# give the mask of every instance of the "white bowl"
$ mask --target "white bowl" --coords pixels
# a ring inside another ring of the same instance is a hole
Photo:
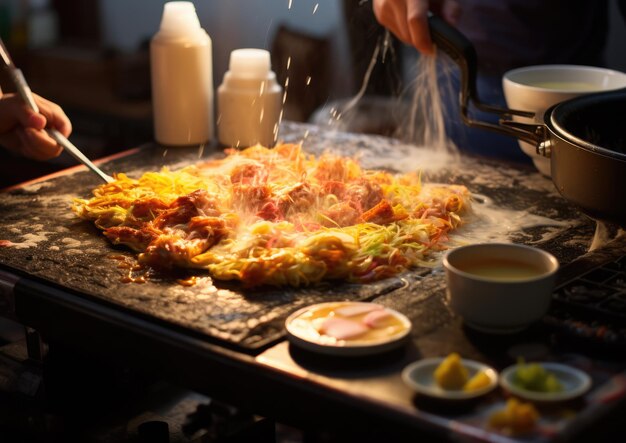
[[[472,244],[451,250],[444,257],[443,264],[445,269],[447,286],[446,296],[451,309],[461,317],[467,326],[484,332],[495,333],[509,333],[521,331],[544,316],[550,305],[556,275],[559,265],[555,257],[540,249],[518,244],[504,243]]]
[[[563,390],[558,392],[537,392],[524,389],[517,386],[513,383],[515,373],[519,365],[513,365],[505,369],[500,376],[500,383],[503,389],[514,395],[523,399],[535,402],[560,402],[570,400],[578,397],[588,391],[592,384],[591,378],[584,372],[567,365],[555,363],[538,363],[557,378],[563,387]]]
[[[614,90],[626,87],[626,73],[604,68],[575,65],[536,65],[510,70],[504,74],[502,84],[507,107],[511,109],[535,112],[535,118],[531,119],[515,116],[513,120],[530,123],[543,123],[544,112],[554,104],[589,93]],[[536,147],[528,143],[519,141],[522,150],[531,157],[538,170],[546,176],[550,176],[550,159],[536,153]]]
[[[497,387],[498,383],[498,373],[491,367],[482,363],[471,360],[463,359],[461,361],[462,365],[467,368],[469,378],[484,370],[489,379],[489,384],[479,389],[469,391],[444,389],[437,385],[434,376],[434,372],[444,359],[440,357],[438,358],[428,358],[417,361],[407,366],[402,372],[402,380],[417,393],[431,397],[450,400],[465,400],[478,397],[487,394]]]

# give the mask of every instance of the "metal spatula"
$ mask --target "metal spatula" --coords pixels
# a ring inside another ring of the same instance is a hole
[[[17,91],[26,104],[32,108],[35,112],[39,113],[39,109],[35,101],[31,91],[20,69],[15,66],[2,40],[0,38],[0,57],[5,69],[11,78],[15,86]],[[54,128],[49,128],[45,130],[54,140],[76,159],[98,175],[103,180],[108,183],[115,181],[112,177],[106,174],[95,165],[74,145],[62,134]]]

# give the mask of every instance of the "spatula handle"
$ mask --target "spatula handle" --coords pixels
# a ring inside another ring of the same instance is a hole
[[[8,72],[15,86],[18,93],[21,97],[24,102],[33,110],[37,113],[39,113],[39,109],[36,103],[32,92],[26,81],[24,76],[21,70],[16,68],[10,68]]]

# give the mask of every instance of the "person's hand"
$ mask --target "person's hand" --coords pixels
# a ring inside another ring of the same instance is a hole
[[[34,94],[35,100],[40,110],[39,114],[30,109],[17,94],[5,94],[0,97],[0,145],[11,151],[23,156],[36,160],[47,160],[57,156],[61,153],[62,149],[46,132],[44,128],[54,128],[67,137],[71,132],[72,128],[71,123],[61,108],[54,103]]]
[[[460,12],[460,7],[457,0],[442,0],[438,1],[418,0],[373,0],[373,10],[377,20],[403,42],[413,46],[424,54],[433,55],[434,49],[431,39],[428,24],[428,13],[429,9],[440,16],[449,23],[454,25],[458,19]]]

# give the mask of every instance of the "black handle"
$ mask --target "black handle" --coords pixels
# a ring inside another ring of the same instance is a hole
[[[429,12],[429,24],[432,40],[436,47],[450,57],[459,67],[461,75],[459,102],[462,120],[467,126],[480,128],[515,137],[527,142],[537,145],[543,140],[543,131],[535,125],[529,125],[526,129],[524,125],[507,123],[512,115],[516,115],[531,118],[535,117],[533,112],[507,109],[483,103],[479,98],[477,87],[477,53],[472,43],[459,31],[447,23],[441,18]],[[483,122],[472,119],[469,115],[469,108],[470,102],[479,110],[501,116],[500,124],[493,124],[489,122]]]
[[[459,66],[461,74],[461,96],[467,99],[461,104],[466,106],[469,99],[476,99],[478,96],[476,88],[477,62],[477,54],[475,49],[471,42],[459,31],[447,23],[441,18],[429,12],[429,25],[431,34],[431,38],[436,47],[444,52]]]

